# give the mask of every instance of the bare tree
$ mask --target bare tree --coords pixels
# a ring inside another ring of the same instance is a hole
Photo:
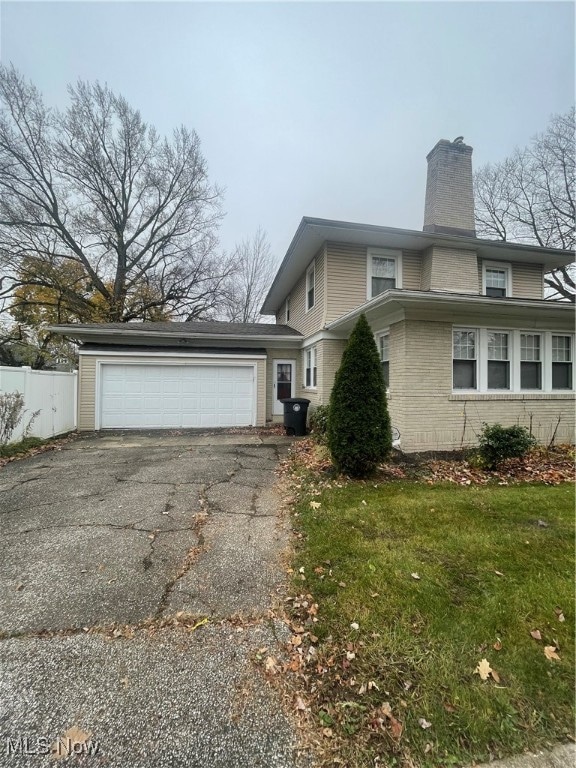
[[[518,149],[501,163],[487,164],[474,174],[477,231],[480,237],[536,244],[540,246],[573,250],[576,244],[575,233],[575,113],[573,108],[566,115],[553,115],[545,132],[534,137],[527,148]],[[546,275],[545,281],[553,298],[559,297],[575,301],[576,286],[573,266],[558,269]]]
[[[12,67],[0,67],[0,297],[11,297],[21,288],[19,296],[45,297],[74,309],[74,320],[125,321],[166,316],[193,319],[209,316],[218,304],[221,285],[229,270],[216,256],[216,232],[221,215],[219,190],[209,182],[206,163],[196,133],[180,126],[169,139],[160,137],[123,98],[104,86],[82,82],[69,87],[70,104],[65,112],[46,107],[38,90]],[[61,277],[68,270],[74,273],[74,281],[63,282]]]
[[[245,239],[235,247],[230,261],[234,265],[233,271],[226,282],[224,293],[224,304],[222,314],[225,319],[231,322],[244,322],[249,323],[265,321],[260,314],[260,310],[276,271],[276,267],[266,233],[259,227],[253,237]]]

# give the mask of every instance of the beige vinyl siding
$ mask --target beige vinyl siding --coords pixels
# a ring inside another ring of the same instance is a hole
[[[95,429],[95,401],[96,379],[96,358],[91,356],[86,356],[79,354],[78,381],[78,401],[77,405],[78,411],[77,417],[78,429],[82,431]]]
[[[420,290],[421,283],[422,261],[422,255],[418,252],[406,250],[402,252],[402,288],[408,290]]]
[[[431,290],[432,274],[432,252],[429,248],[422,256],[421,275],[421,280],[420,289],[428,291]]]
[[[266,375],[266,421],[283,421],[282,415],[273,415],[273,401],[274,391],[273,387],[274,367],[273,361],[277,359],[295,361],[295,373],[294,396],[298,398],[300,390],[302,377],[302,351],[298,348],[287,349],[267,348]]]
[[[574,396],[570,394],[452,394],[452,323],[412,320],[406,320],[399,324],[405,326],[405,366],[402,384],[404,405],[400,418],[401,446],[403,451],[450,450],[477,444],[477,436],[484,423],[520,424],[532,428],[533,433],[540,442],[547,444],[558,424],[555,440],[559,442],[574,442]],[[391,405],[396,397],[393,386]]]
[[[540,299],[544,298],[543,291],[544,286],[542,265],[536,264],[514,263],[512,266],[512,297],[521,298]]]
[[[256,414],[256,426],[264,426],[266,422],[266,373],[267,369],[266,360],[258,360],[256,363],[256,380],[257,392],[256,397],[257,401]]]
[[[430,279],[429,290],[474,294],[479,294],[481,284],[479,280],[477,264],[477,256],[475,251],[464,249],[433,247],[425,258],[430,258],[430,264],[426,263],[425,268],[426,275],[430,270]]]
[[[325,252],[323,246],[318,252],[313,260],[315,264],[315,300],[314,307],[310,310],[306,311],[306,274],[312,261],[307,265],[306,269],[294,287],[290,290],[290,317],[289,326],[307,336],[313,334],[322,328],[325,323]],[[285,305],[285,299],[276,316],[281,318],[281,323],[285,323],[283,312]]]
[[[85,355],[79,354],[78,393],[78,427],[79,431],[94,430],[96,423],[96,377],[97,363],[105,362],[116,364],[134,363],[145,364],[177,363],[191,365],[195,363],[206,363],[218,366],[218,358],[189,358],[182,356],[147,356],[137,357],[133,356]],[[257,394],[256,423],[258,427],[266,424],[266,360],[253,360],[247,358],[235,360],[238,364],[247,363],[256,364],[256,386]],[[221,360],[229,360],[224,355]]]
[[[367,301],[367,247],[327,242],[327,259],[328,287],[326,321],[330,322]]]
[[[512,296],[515,298],[538,299],[544,299],[543,265],[539,264],[515,263],[505,263],[505,266],[510,266],[512,274]],[[481,294],[483,290],[483,260],[478,258],[478,275],[480,290]]]
[[[358,246],[342,243],[327,242],[326,246],[327,270],[327,285],[326,322],[331,322],[351,310],[364,303],[368,300],[368,248],[364,246]],[[409,290],[419,290],[421,283],[421,257],[419,253],[414,251],[402,251],[402,288]]]

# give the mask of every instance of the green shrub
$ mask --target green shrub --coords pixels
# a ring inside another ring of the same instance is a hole
[[[310,429],[315,438],[321,442],[325,441],[327,436],[329,415],[329,405],[319,405],[310,413],[309,420]]]
[[[385,459],[391,450],[391,430],[380,360],[372,331],[363,313],[356,323],[344,352],[341,365],[336,375],[330,401],[330,416],[327,435],[329,449],[337,469],[353,477],[364,477],[370,475],[379,463]]]
[[[524,456],[536,442],[525,427],[515,425],[506,428],[497,423],[492,425],[484,424],[479,440],[479,457],[486,468],[493,469],[506,459]]]

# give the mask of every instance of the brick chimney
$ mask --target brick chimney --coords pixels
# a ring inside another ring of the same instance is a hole
[[[427,232],[451,234],[475,237],[475,223],[471,156],[473,148],[463,143],[463,138],[459,137],[454,141],[440,140],[427,156],[428,166],[423,230]]]

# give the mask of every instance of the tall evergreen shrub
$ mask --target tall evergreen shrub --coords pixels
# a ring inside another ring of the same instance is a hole
[[[370,475],[379,463],[385,459],[391,450],[391,428],[386,399],[386,390],[375,340],[366,317],[362,314],[354,327],[343,355],[342,362],[336,376],[330,399],[330,417],[328,427],[328,446],[337,469],[353,477],[364,477]]]

